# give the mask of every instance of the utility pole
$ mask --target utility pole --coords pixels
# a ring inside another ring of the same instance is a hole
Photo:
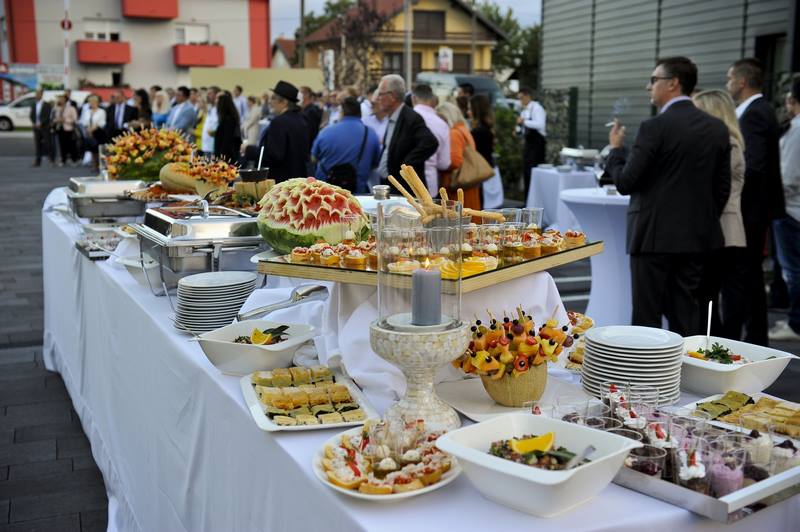
[[[305,43],[306,39],[305,11],[305,0],[300,0],[300,42],[298,63],[301,68],[305,68],[305,55],[306,47]]]
[[[475,0],[472,0],[471,5],[472,9],[471,18],[471,47],[470,70],[470,74],[475,74],[476,50],[476,9]]]
[[[404,39],[404,67],[406,84],[409,89],[413,83],[412,74],[412,50],[411,43],[413,19],[410,0],[404,0]]]

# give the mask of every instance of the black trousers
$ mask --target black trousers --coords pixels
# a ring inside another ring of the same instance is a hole
[[[525,141],[523,151],[523,180],[525,191],[524,199],[527,200],[531,179],[531,170],[536,166],[545,162],[546,156],[546,139],[537,130],[527,130],[525,137]]]
[[[698,326],[704,333],[707,325],[708,305],[709,300],[713,301],[711,330],[712,335],[730,338],[724,324],[725,315],[732,311],[729,302],[734,301],[742,301],[745,293],[746,265],[747,249],[739,247],[727,247],[710,252],[707,256],[700,287],[698,303],[699,307],[699,322]]]
[[[51,142],[52,136],[49,128],[36,128],[35,126],[33,130],[35,147],[35,162],[37,165],[41,163],[42,157],[45,156],[52,162],[54,162],[54,156],[53,147]]]
[[[668,320],[670,330],[684,336],[699,334],[699,320],[698,297],[705,258],[703,254],[679,253],[644,253],[630,256],[633,307],[632,324],[657,328],[662,328],[662,315]]]
[[[722,326],[723,336],[735,340],[742,340],[742,331],[744,327],[744,341],[758,345],[768,346],[768,327],[767,302],[763,271],[764,249],[767,227],[765,227],[747,231],[747,248],[741,252],[741,266],[728,279],[730,286],[722,288]]]
[[[65,131],[61,128],[58,132],[58,135],[61,159],[62,163],[66,163],[68,156],[74,162],[78,162],[78,150],[76,140],[76,131]]]

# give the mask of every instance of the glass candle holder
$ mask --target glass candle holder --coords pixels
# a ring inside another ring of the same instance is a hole
[[[378,295],[379,313],[378,326],[388,330],[408,332],[427,332],[452,329],[461,326],[460,308],[461,296],[461,245],[463,241],[461,203],[450,201],[443,203],[445,214],[432,219],[423,219],[416,211],[379,204],[377,208],[378,219],[377,240],[378,254],[382,261],[378,270]]]

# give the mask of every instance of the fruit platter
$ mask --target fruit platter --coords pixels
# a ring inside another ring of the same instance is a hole
[[[461,471],[455,459],[435,447],[441,432],[427,430],[423,421],[389,420],[368,419],[362,428],[353,429],[333,437],[324,444],[314,459],[314,471],[319,480],[336,491],[360,499],[384,502],[421,495],[445,486],[454,480]]]

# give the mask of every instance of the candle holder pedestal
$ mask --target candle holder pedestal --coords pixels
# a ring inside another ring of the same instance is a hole
[[[380,327],[377,321],[370,325],[370,341],[373,351],[386,361],[399,368],[405,376],[407,386],[405,395],[387,411],[387,417],[402,416],[409,420],[424,419],[426,427],[443,430],[451,430],[462,426],[458,413],[436,396],[434,389],[434,380],[437,369],[460,356],[468,346],[471,336],[468,324],[464,323],[458,327],[444,330],[432,331],[404,331],[391,330]]]

